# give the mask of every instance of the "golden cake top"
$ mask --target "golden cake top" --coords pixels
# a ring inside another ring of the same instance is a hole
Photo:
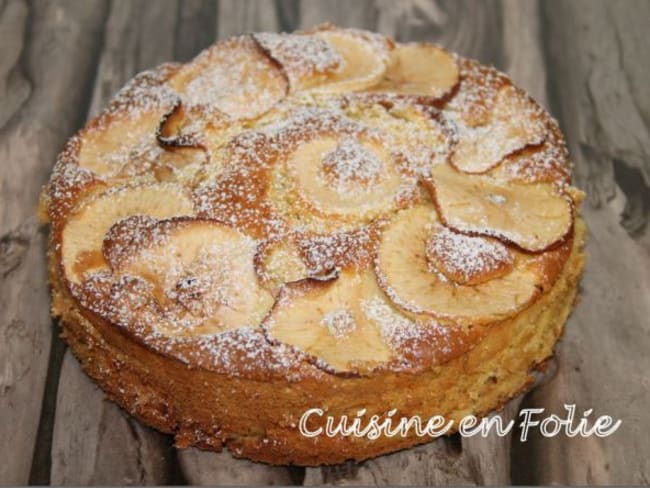
[[[570,161],[557,123],[504,74],[426,43],[400,44],[376,33],[326,26],[291,34],[262,33],[238,37],[214,44],[185,65],[168,64],[137,76],[119,92],[106,109],[66,144],[44,193],[59,270],[69,290],[91,320],[103,320],[123,330],[148,347],[193,365],[230,374],[249,376],[323,374],[369,374],[384,370],[419,371],[467,352],[497,322],[513,317],[551,288],[570,252],[574,212],[581,194],[570,186]]]

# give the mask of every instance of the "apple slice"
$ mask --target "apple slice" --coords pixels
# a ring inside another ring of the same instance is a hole
[[[386,60],[383,52],[377,50],[375,42],[356,33],[343,30],[326,30],[317,32],[313,35],[327,42],[336,52],[342,60],[337,70],[331,73],[323,83],[313,87],[313,91],[321,92],[338,93],[364,90],[376,84],[381,80],[386,68]]]
[[[416,177],[405,172],[402,158],[390,146],[390,142],[380,131],[362,124],[333,110],[308,108],[299,110],[289,116],[285,123],[265,128],[271,137],[266,141],[264,151],[265,159],[269,160],[268,154],[277,154],[277,160],[269,170],[268,198],[279,214],[284,216],[291,227],[301,227],[311,232],[326,233],[335,229],[341,230],[342,224],[347,224],[346,231],[359,224],[366,224],[392,210],[405,206],[416,195]]]
[[[430,316],[400,311],[381,291],[371,268],[348,270],[327,281],[309,279],[291,283],[283,287],[272,310],[261,326],[273,344],[291,346],[320,368],[332,373],[346,375],[362,375],[384,368],[396,371],[423,371],[456,357],[469,349],[484,335],[487,329],[479,326],[469,328],[449,322],[442,324]]]
[[[133,155],[157,146],[155,135],[162,111],[140,112],[119,111],[107,114],[95,120],[86,128],[79,133],[80,145],[78,156],[78,164],[80,168],[89,170],[94,174],[104,179],[108,179],[118,176],[131,162]]]
[[[543,143],[547,131],[544,112],[536,103],[521,90],[511,85],[505,85],[498,90],[492,105],[488,107],[489,112],[488,121],[479,125],[470,124],[459,112],[448,111],[444,113],[455,123],[458,135],[458,140],[451,161],[456,168],[467,173],[483,173],[498,165],[505,157],[527,146]],[[480,100],[473,103],[482,103]]]
[[[438,46],[422,43],[399,44],[390,54],[390,59],[383,79],[373,90],[400,94],[425,96],[437,99],[449,94],[459,81],[459,70],[453,55]]]
[[[498,180],[489,176],[475,175],[465,175],[456,171],[448,165],[437,165],[432,168],[432,180],[429,186],[442,220],[448,226],[460,232],[496,237],[513,243],[525,250],[535,252],[544,250],[561,241],[571,230],[573,219],[573,206],[570,198],[554,183],[529,183]]]
[[[240,36],[218,43],[202,52],[188,64],[183,65],[169,82],[181,96],[183,101],[189,105],[207,105],[220,111],[235,119],[245,119],[254,118],[268,111],[286,96],[288,83],[280,67],[262,51],[256,42],[249,36]]]
[[[397,170],[393,157],[384,145],[377,141],[352,137],[339,137],[324,136],[304,143],[287,158],[287,167],[303,197],[313,204],[316,210],[326,214],[351,215],[362,215],[373,213],[392,207],[395,197],[403,183],[402,177]]]
[[[305,34],[315,34],[321,32],[341,32],[348,35],[359,38],[365,42],[369,43],[372,47],[381,57],[387,61],[391,50],[395,48],[395,43],[393,39],[382,34],[358,28],[340,27],[328,22],[326,22],[298,32]]]
[[[190,329],[195,334],[205,334],[243,327],[257,327],[274,302],[272,295],[258,283],[253,262],[257,246],[254,240],[235,229],[215,221],[188,218],[162,221],[154,225],[150,230],[148,239],[113,271],[118,276],[134,276],[145,280],[151,287],[152,293],[168,323],[165,335],[184,334]]]
[[[63,228],[61,238],[61,255],[64,274],[71,283],[79,283],[89,273],[107,268],[107,264],[102,251],[103,241],[108,231],[117,222],[133,215],[145,215],[161,219],[175,216],[190,215],[194,214],[194,206],[189,196],[181,186],[170,184],[158,184],[134,186],[113,190],[92,197],[72,212]]]
[[[380,285],[393,302],[407,311],[464,324],[486,324],[511,317],[527,306],[553,283],[559,271],[557,267],[547,266],[547,261],[511,248],[505,250],[481,238],[456,240],[457,248],[450,250],[448,243],[441,243],[440,248],[432,253],[430,249],[432,235],[438,232],[439,221],[434,207],[430,205],[421,205],[400,212],[383,231],[375,264],[375,271]],[[561,250],[556,252],[566,256],[568,246],[563,246]],[[462,275],[459,282],[452,281],[456,274]],[[449,273],[450,269],[458,272]]]
[[[134,156],[156,147],[155,131],[161,117],[173,107],[177,97],[167,82],[179,67],[174,64],[164,64],[154,69],[139,73],[123,88],[113,98],[106,109],[91,121],[75,138],[78,143],[76,157],[79,167],[90,171],[102,179],[109,179],[115,177],[130,163]]]
[[[268,55],[280,64],[287,76],[292,91],[309,88],[324,82],[338,70],[342,68],[344,60],[329,42],[315,35],[278,33],[256,33],[251,36]]]
[[[313,361],[331,371],[343,373],[367,372],[391,360],[395,355],[383,337],[377,323],[367,318],[361,307],[364,299],[382,298],[371,272],[361,275],[354,273],[342,273],[339,277],[328,281],[306,280],[289,284],[282,289],[271,312],[262,325],[268,337],[273,341],[290,345],[309,356]]]
[[[514,255],[505,244],[493,238],[478,236],[470,236],[458,233],[440,224],[430,226],[430,233],[425,245],[425,252],[429,263],[442,273],[446,277],[453,282],[464,285],[476,285],[505,275],[512,271],[514,263]]]
[[[557,121],[547,116],[547,132],[542,144],[529,146],[508,156],[497,166],[488,173],[492,176],[504,179],[522,181],[531,183],[542,182],[553,182],[561,184],[570,184],[572,163],[567,147]]]
[[[179,148],[186,148],[205,149],[207,143],[206,132],[210,130],[214,131],[227,126],[231,122],[228,116],[215,109],[204,106],[186,106],[179,99],[172,109],[161,118],[156,134],[158,142],[163,146],[170,149]]]
[[[410,173],[424,177],[428,176],[432,164],[448,162],[453,150],[455,134],[452,126],[442,114],[434,107],[410,102],[386,93],[364,93],[344,96],[342,108],[350,117],[366,126],[380,131],[381,138],[402,161],[405,170]]]

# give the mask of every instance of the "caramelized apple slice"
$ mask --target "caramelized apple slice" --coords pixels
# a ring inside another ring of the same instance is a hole
[[[156,145],[155,132],[159,120],[175,104],[176,96],[167,81],[178,70],[178,65],[164,64],[155,69],[140,73],[118,92],[103,112],[89,123],[75,138],[78,144],[76,157],[79,167],[85,169],[102,178],[111,178],[119,174],[130,162],[134,155],[141,154]]]
[[[157,185],[135,186],[111,191],[95,196],[73,211],[63,229],[61,240],[61,253],[64,272],[67,279],[73,283],[81,282],[85,274],[107,267],[102,251],[103,240],[113,224],[127,217],[135,215],[146,215],[157,218],[164,218],[183,215],[192,215],[194,211],[193,204],[186,192],[179,186],[170,184],[161,184]]]
[[[279,240],[264,241],[259,247],[255,259],[255,264],[258,275],[266,287],[276,293],[283,284],[310,278],[321,281],[329,280],[343,269],[363,269],[370,265],[378,236],[379,228],[378,224],[364,225],[349,231],[341,231],[324,234],[316,234],[304,231],[296,232]]]
[[[498,94],[501,89],[512,84],[509,78],[504,74],[491,67],[485,66],[474,60],[460,57],[457,61],[459,69],[460,78],[458,86],[453,96],[446,103],[444,109],[446,114],[450,117],[461,120],[464,125],[473,128],[489,124],[493,107]]]
[[[366,316],[362,309],[363,301],[382,297],[371,273],[360,274],[352,273],[343,273],[338,278],[328,281],[306,280],[289,284],[283,288],[271,312],[262,325],[271,340],[293,346],[329,369],[343,373],[367,371],[393,359],[393,352],[382,335],[377,323]]]
[[[347,269],[329,281],[305,280],[288,284],[281,291],[272,310],[262,325],[268,338],[274,343],[281,345],[288,344],[304,354],[319,367],[333,373],[362,375],[386,367],[396,370],[411,371],[422,371],[460,355],[474,345],[486,333],[486,328],[477,326],[469,328],[452,323],[443,324],[424,314],[403,313],[388,299],[379,287],[371,269],[366,268],[361,270]]]
[[[272,136],[265,142],[264,153],[266,159],[271,154],[277,154],[277,160],[269,170],[268,198],[279,215],[283,216],[290,227],[300,227],[307,231],[322,234],[337,230],[350,230],[359,224],[366,224],[392,210],[406,205],[416,194],[416,177],[404,171],[402,160],[379,131],[359,123],[334,110],[304,108],[290,115],[285,123],[265,128]]]
[[[336,32],[343,33],[350,36],[359,38],[365,42],[369,43],[372,47],[383,59],[387,61],[391,50],[395,48],[395,43],[391,38],[379,33],[357,28],[348,28],[338,27],[331,23],[325,22],[299,32],[306,34],[313,34],[325,32]]]
[[[489,115],[486,123],[479,125],[470,125],[459,113],[451,111],[446,112],[456,125],[458,133],[458,141],[451,162],[458,169],[467,173],[483,173],[498,165],[508,155],[527,146],[543,143],[546,133],[546,126],[544,114],[541,108],[522,91],[510,85],[506,85],[498,90],[493,106],[489,107]]]
[[[505,254],[501,248],[493,248],[481,240],[463,240],[461,246],[445,259],[454,259],[453,268],[467,267],[458,274],[471,277],[472,284],[451,281],[436,265],[440,265],[440,259],[429,260],[432,252],[427,250],[433,232],[437,232],[438,219],[435,209],[429,205],[421,205],[400,212],[382,233],[375,266],[379,284],[394,302],[407,311],[466,324],[484,324],[512,316],[532,302],[547,285],[546,269],[535,256],[509,249]],[[447,261],[441,267],[446,272],[452,267]],[[494,273],[494,263],[499,263],[499,273]],[[443,252],[435,251],[437,258]]]
[[[342,60],[339,68],[328,76],[326,81],[312,89],[321,92],[339,92],[360,91],[375,85],[381,80],[386,68],[386,62],[383,53],[377,50],[374,42],[354,33],[343,30],[326,30],[317,32],[315,36],[326,41],[336,52]]]
[[[115,177],[129,165],[134,155],[156,147],[155,132],[161,116],[163,112],[154,111],[148,112],[132,112],[125,110],[104,115],[97,119],[79,134],[80,142],[78,157],[78,164],[80,168],[86,169],[103,178]]]
[[[274,105],[285,97],[288,87],[285,77],[280,68],[264,53],[250,36],[242,36],[220,42],[202,52],[191,62],[185,65],[171,78],[170,83],[181,95],[184,102],[190,105],[208,105],[236,119],[254,118],[270,110]]]
[[[430,234],[425,245],[425,251],[428,262],[453,282],[464,285],[476,285],[503,276],[511,271],[514,263],[514,256],[507,246],[497,239],[479,236],[470,236],[458,233],[440,224],[435,224],[429,230]]]
[[[65,221],[68,215],[74,208],[80,199],[90,194],[105,191],[107,183],[97,176],[91,171],[78,166],[78,154],[80,147],[80,140],[79,136],[74,136],[66,144],[64,148],[58,156],[51,175],[49,183],[44,187],[41,197],[40,210],[47,209],[47,218],[54,228],[59,228]]]
[[[561,240],[570,232],[573,214],[571,200],[554,183],[535,183],[505,182],[486,176],[460,174],[448,165],[437,165],[432,168],[432,192],[442,219],[446,225],[458,231],[497,237],[511,242],[526,250],[534,252],[544,250]]]
[[[144,279],[151,285],[153,295],[167,318],[173,318],[168,334],[184,334],[189,328],[194,333],[210,333],[243,327],[256,327],[273,304],[273,296],[258,283],[253,263],[256,247],[255,241],[237,230],[215,221],[190,219],[177,219],[157,223],[149,234],[150,238],[114,271],[119,275],[137,276]]]
[[[159,181],[183,180],[183,168],[197,170],[209,157],[206,151],[199,146],[189,147],[188,140],[174,148],[161,146],[156,139],[156,131],[162,114],[156,110],[150,113],[141,113],[137,116],[127,112],[116,112],[102,118],[80,133],[78,159],[79,168],[89,170],[104,181],[127,180],[138,178],[142,181],[154,178]]]
[[[395,166],[394,158],[381,143],[368,139],[362,140],[351,137],[334,137],[324,136],[303,144],[289,156],[287,163],[289,170],[303,196],[318,210],[326,214],[346,214],[361,215],[392,207],[397,193],[403,183],[402,178]]]
[[[402,94],[428,96],[426,97],[440,98],[449,93],[457,83],[459,78],[459,70],[453,56],[442,48],[434,45],[422,43],[399,44],[390,54],[390,59],[383,79],[373,90]]]
[[[313,35],[277,33],[259,33],[251,35],[265,52],[282,66],[287,76],[292,91],[298,91],[324,82],[339,69],[343,67],[343,59],[330,43],[323,39]]]
[[[540,182],[553,182],[568,185],[571,181],[571,169],[572,165],[569,153],[558,123],[552,117],[547,117],[547,132],[542,144],[529,146],[508,156],[497,166],[487,174],[499,178],[533,183]]]

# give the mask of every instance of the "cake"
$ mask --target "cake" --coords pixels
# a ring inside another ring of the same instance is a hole
[[[362,460],[433,440],[412,431],[403,436],[304,435],[300,427],[306,411],[320,409],[303,424],[313,431],[329,417],[367,420],[441,416],[457,423],[467,415],[484,416],[527,389],[552,352],[574,303],[583,263],[584,225],[577,212],[584,194],[571,185],[571,162],[557,122],[503,73],[429,43],[398,43],[378,33],[322,25],[307,31],[243,35],[213,44],[187,64],[168,63],[136,76],[62,149],[41,199],[40,212],[50,226],[49,261],[53,314],[60,319],[62,334],[85,371],[113,401],[146,424],[173,435],[178,447],[195,446],[273,464],[319,465]]]

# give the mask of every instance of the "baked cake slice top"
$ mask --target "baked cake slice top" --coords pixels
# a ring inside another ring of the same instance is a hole
[[[295,34],[251,34],[216,43],[185,65],[167,64],[136,76],[96,118],[70,140],[59,157],[44,195],[57,262],[67,289],[87,313],[107,322],[154,350],[200,367],[244,377],[303,374],[305,362],[326,374],[371,375],[381,371],[419,371],[450,360],[473,348],[495,324],[515,317],[552,288],[572,250],[574,220],[583,195],[570,185],[570,160],[557,123],[504,74],[430,44],[400,44],[378,34],[327,25]]]

